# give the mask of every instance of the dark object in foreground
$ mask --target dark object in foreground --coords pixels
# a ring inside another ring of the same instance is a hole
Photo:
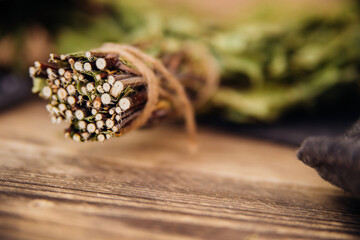
[[[31,86],[30,81],[24,79],[24,77],[18,76],[14,74],[4,73],[0,72],[0,111],[9,108],[18,104],[24,101],[30,97],[31,95]]]
[[[324,137],[309,137],[303,142],[297,154],[298,158],[307,165],[315,169],[322,178],[339,187],[355,195],[360,196],[360,120],[355,125],[344,134],[344,136],[334,138]]]

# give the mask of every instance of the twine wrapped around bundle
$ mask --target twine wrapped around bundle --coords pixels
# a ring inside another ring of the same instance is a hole
[[[215,59],[199,46],[197,53],[202,53],[197,56],[192,56],[187,52],[187,58],[170,55],[170,59],[175,59],[176,64],[171,64],[176,67],[170,71],[163,62],[133,46],[110,43],[106,43],[100,47],[89,52],[63,55],[59,56],[52,54],[48,64],[36,62],[34,67],[30,67],[30,74],[34,80],[34,92],[39,92],[41,96],[50,100],[47,109],[51,112],[53,122],[60,122],[65,119],[71,123],[70,128],[66,130],[66,135],[77,141],[95,140],[100,142],[113,136],[120,136],[157,120],[183,116],[185,120],[188,133],[192,143],[196,143],[196,127],[193,104],[200,105],[208,100],[217,88],[219,73]],[[188,94],[190,88],[195,97],[190,98]],[[198,64],[192,62],[196,57]]]
[[[155,73],[155,71],[161,74],[163,78],[175,92],[177,96],[170,93],[168,95],[175,104],[175,106],[180,106],[184,108],[183,110],[177,107],[178,111],[183,113],[186,123],[188,133],[192,140],[195,141],[196,135],[196,128],[194,112],[191,103],[187,97],[184,88],[172,73],[167,70],[162,63],[151,56],[134,47],[127,45],[122,45],[111,43],[107,43],[94,51],[103,52],[113,52],[117,53],[128,61],[137,68],[137,69],[146,80],[147,84],[147,102],[140,116],[133,121],[127,130],[129,131],[140,128],[148,121],[158,102],[160,92],[166,92],[166,89],[162,88],[159,80]],[[152,65],[152,68],[148,67],[145,63]]]

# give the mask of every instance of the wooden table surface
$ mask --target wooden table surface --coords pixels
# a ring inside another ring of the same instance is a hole
[[[189,153],[185,134],[180,126],[166,126],[134,132],[126,136],[103,143],[77,143],[63,138],[63,127],[51,124],[43,102],[34,101],[0,115],[0,239],[360,239],[360,201],[325,182],[315,172],[298,161],[295,156],[296,149],[214,130],[201,128],[199,133],[200,151],[196,154]]]

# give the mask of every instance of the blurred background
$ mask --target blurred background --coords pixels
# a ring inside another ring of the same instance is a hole
[[[295,1],[277,0],[200,0],[196,1],[184,0],[121,1],[109,0],[17,1],[1,0],[2,11],[0,25],[0,114],[6,114],[8,109],[38,98],[31,94],[32,83],[27,70],[36,61],[47,61],[50,52],[61,53],[76,52],[98,47],[101,43],[109,41],[133,44],[146,40],[150,42],[165,38],[196,39],[208,45],[218,60],[222,71],[220,88],[211,101],[205,115],[212,118],[199,118],[200,123],[250,135],[296,145],[309,135],[338,135],[358,117],[360,70],[360,27],[358,14],[359,10],[357,1],[329,0],[299,0]]]

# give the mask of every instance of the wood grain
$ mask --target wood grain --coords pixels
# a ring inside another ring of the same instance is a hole
[[[94,143],[85,144],[75,143],[62,137],[62,126],[52,125],[47,116],[43,103],[35,101],[0,116],[0,239],[7,239],[358,239],[360,235],[360,201],[321,180],[314,171],[301,164],[295,157],[295,149],[208,129],[200,129],[200,151],[196,155],[187,152],[186,137],[180,126],[166,126],[154,129],[145,129],[102,144]]]

